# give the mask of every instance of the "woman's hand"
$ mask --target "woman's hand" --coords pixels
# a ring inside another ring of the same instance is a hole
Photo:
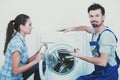
[[[47,44],[43,44],[39,52],[39,53],[43,53],[44,54],[48,48],[48,45]]]
[[[44,56],[44,54],[43,53],[39,52],[36,56],[34,60],[37,64],[40,60],[42,60]]]
[[[41,59],[43,59],[45,51],[48,49],[48,46],[45,44],[43,45],[42,46],[38,52],[37,51],[36,56],[34,60],[37,64]]]

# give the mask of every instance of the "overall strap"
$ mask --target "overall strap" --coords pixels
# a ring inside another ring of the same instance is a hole
[[[102,31],[99,36],[101,36],[101,35],[104,31],[108,31],[112,33],[113,33],[114,37],[115,35],[116,41],[117,43],[118,41],[118,40],[115,34],[109,29],[106,29]]]
[[[115,35],[116,41],[117,43],[118,41],[118,40],[115,34],[109,29],[106,29],[104,30],[100,33],[98,37],[97,42],[99,42],[101,35],[103,32],[108,31],[112,33],[113,33],[114,37]],[[115,53],[116,57],[117,65],[120,66],[120,60],[118,56],[116,50]],[[96,46],[96,47],[99,54],[100,56],[99,49],[99,45]],[[95,34],[93,34],[92,39],[94,35]]]

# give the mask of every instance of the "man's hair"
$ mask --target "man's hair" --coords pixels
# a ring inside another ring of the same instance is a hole
[[[99,4],[95,3],[91,5],[88,7],[88,14],[91,10],[95,10],[100,9],[103,16],[105,14],[105,10],[104,7]]]

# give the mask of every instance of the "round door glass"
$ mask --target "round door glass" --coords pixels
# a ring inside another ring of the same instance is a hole
[[[60,49],[57,48],[55,49],[51,52],[52,53],[47,54],[47,60],[48,68],[54,72],[60,74],[66,74],[72,71],[72,70],[74,66],[74,57],[69,54],[71,50],[70,50],[66,48],[58,48]]]

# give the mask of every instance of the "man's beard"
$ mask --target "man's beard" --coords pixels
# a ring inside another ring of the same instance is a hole
[[[99,21],[91,21],[91,25],[95,28],[101,26],[103,22],[102,21],[99,25],[98,22]]]

